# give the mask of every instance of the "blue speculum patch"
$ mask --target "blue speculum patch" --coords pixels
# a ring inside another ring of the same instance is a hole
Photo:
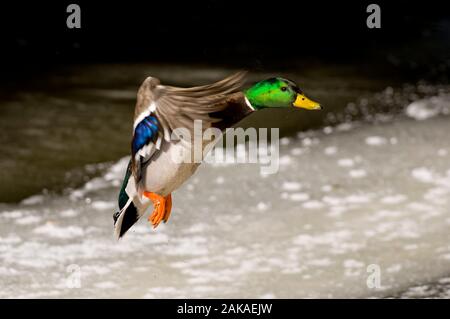
[[[155,116],[150,115],[142,120],[137,126],[135,132],[132,143],[132,150],[133,156],[144,146],[157,135],[158,129],[158,122]]]

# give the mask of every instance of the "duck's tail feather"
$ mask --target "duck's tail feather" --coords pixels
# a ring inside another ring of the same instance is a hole
[[[130,161],[119,196],[119,209],[121,210],[113,215],[114,220],[115,236],[119,239],[132,227],[145,212],[146,208],[148,208],[151,202],[140,194],[137,190],[134,178],[131,178],[131,161]]]
[[[131,198],[130,198],[125,206],[118,212],[114,214],[114,218],[115,236],[119,239],[135,224],[140,217],[138,213],[137,209],[133,202]]]

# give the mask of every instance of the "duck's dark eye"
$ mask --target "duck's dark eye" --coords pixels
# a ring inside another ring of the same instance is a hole
[[[281,87],[281,91],[283,91],[283,92],[287,90],[287,87]]]

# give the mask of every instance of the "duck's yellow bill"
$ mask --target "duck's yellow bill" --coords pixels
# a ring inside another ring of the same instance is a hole
[[[321,109],[321,105],[318,103],[307,98],[305,95],[298,93],[295,102],[294,100],[293,106],[309,110],[319,110]]]

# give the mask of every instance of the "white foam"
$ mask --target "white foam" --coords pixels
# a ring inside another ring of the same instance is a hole
[[[302,207],[308,209],[319,209],[325,206],[324,205],[322,202],[315,200],[313,201],[308,201],[302,204]]]
[[[269,207],[269,205],[268,204],[263,202],[259,202],[257,205],[257,209],[260,211],[266,211]]]
[[[329,146],[325,148],[324,151],[325,154],[330,156],[336,154],[338,150],[336,146]]]
[[[387,204],[398,204],[403,202],[407,200],[407,198],[405,195],[397,194],[398,195],[386,196],[381,199],[381,201],[382,203]]]
[[[111,202],[101,201],[95,201],[91,203],[91,207],[97,210],[111,210],[115,208],[116,206],[116,204]]]
[[[102,282],[96,283],[94,285],[95,287],[101,289],[115,289],[119,287],[118,284],[115,283],[110,281],[104,281],[106,282]]]
[[[215,183],[221,185],[219,184],[223,184],[225,182],[225,178],[223,176],[219,176],[215,179]]]
[[[285,145],[283,146],[288,145],[290,144],[290,138],[286,137],[282,137],[284,138],[280,138],[279,143],[280,141],[280,145]]]
[[[75,226],[62,227],[49,222],[44,225],[38,227],[33,230],[34,233],[50,237],[65,239],[69,239],[79,237],[84,235],[84,232],[82,228]]]
[[[405,111],[408,116],[417,120],[426,120],[436,116],[440,114],[448,114],[450,107],[450,95],[444,95],[442,96],[436,96],[429,98],[416,101],[413,102],[406,107]]]
[[[379,136],[370,136],[366,138],[365,141],[366,144],[372,146],[378,146],[383,145],[387,143],[387,139],[383,137]]]
[[[433,172],[429,169],[425,167],[420,167],[412,170],[411,174],[413,178],[417,179],[417,180],[425,183],[429,183],[433,182],[434,178],[433,176]]]
[[[353,159],[347,158],[342,158],[337,161],[337,164],[342,167],[351,167],[355,165],[353,164],[355,164]]]
[[[365,266],[364,262],[359,261],[352,259],[348,259],[344,261],[343,266],[346,268],[361,268]]]
[[[22,225],[26,225],[33,224],[40,222],[42,219],[41,217],[33,215],[30,215],[16,220],[16,224]]]
[[[367,172],[363,169],[352,169],[354,170],[350,170],[349,173],[350,177],[355,178],[362,178],[367,176]]]
[[[302,155],[304,153],[304,149],[300,147],[295,147],[297,148],[292,148],[290,152],[291,152],[292,155],[297,156]]]
[[[13,219],[17,219],[22,217],[24,213],[24,211],[20,210],[14,210],[12,211],[7,211],[1,212],[0,217],[4,218]]]
[[[289,195],[288,194],[288,198],[293,201],[305,201],[309,199],[310,197],[310,195],[306,193],[293,193]]]
[[[79,215],[79,212],[74,209],[70,209],[72,208],[68,209],[67,209],[60,212],[60,216],[65,217],[74,217]]]
[[[302,187],[302,185],[300,183],[296,182],[283,182],[282,186],[281,188],[286,191],[296,191],[301,189]]]
[[[45,197],[42,195],[36,195],[29,197],[23,200],[22,200],[21,204],[26,205],[34,205],[43,203]]]

